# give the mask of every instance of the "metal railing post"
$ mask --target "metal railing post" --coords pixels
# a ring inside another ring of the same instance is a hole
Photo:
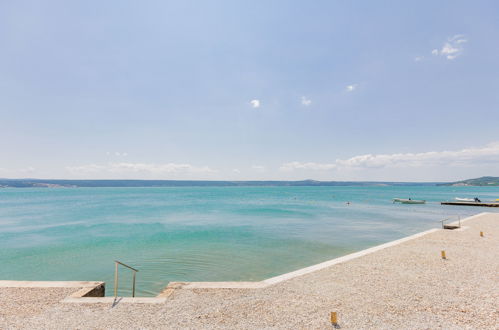
[[[115,261],[115,273],[114,290],[114,295],[115,299],[117,297],[118,285],[118,262]]]
[[[135,297],[135,289],[136,277],[136,273],[134,270],[133,275],[133,284],[132,293],[132,297]]]
[[[118,266],[119,264],[133,271],[133,275],[132,292],[132,297],[135,297],[136,277],[136,272],[137,274],[138,270],[123,263],[119,261],[115,260],[115,278],[114,295],[115,299],[117,298],[118,288],[118,283],[119,279],[118,274]]]

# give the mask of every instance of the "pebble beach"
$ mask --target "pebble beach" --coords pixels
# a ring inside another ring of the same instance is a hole
[[[59,288],[19,288],[0,286],[0,328],[5,329],[202,329],[331,329],[330,312],[337,312],[339,328],[346,329],[499,329],[499,214],[495,213],[482,213],[463,222],[462,228],[455,230],[439,229],[396,245],[262,288],[195,288],[181,287],[169,291],[165,302],[152,304],[142,303],[70,303],[62,301],[77,289]],[[441,257],[441,250],[446,251],[446,260]],[[107,290],[112,290],[112,283],[108,283]]]

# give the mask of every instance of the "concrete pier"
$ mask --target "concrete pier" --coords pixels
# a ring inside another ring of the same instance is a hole
[[[484,202],[441,202],[441,205],[449,205],[468,206],[472,206],[491,207],[499,207],[499,202],[488,202],[490,203]]]

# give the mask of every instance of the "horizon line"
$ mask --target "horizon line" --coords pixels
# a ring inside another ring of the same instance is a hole
[[[322,183],[337,182],[357,182],[380,183],[443,183],[463,181],[464,180],[452,181],[404,181],[382,180],[318,180],[312,179],[290,180],[279,180],[275,179],[267,180],[262,179],[254,180],[220,180],[212,179],[214,180],[202,179],[198,180],[194,179],[56,179],[52,178],[48,179],[36,178],[0,178],[0,180],[19,181],[25,180],[48,181],[163,181],[186,182],[318,182]]]

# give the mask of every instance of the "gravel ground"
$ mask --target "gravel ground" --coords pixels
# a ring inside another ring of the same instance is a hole
[[[67,289],[0,289],[0,328],[55,329],[120,329],[125,328],[200,329],[211,328],[234,329],[266,329],[270,328],[295,329],[332,329],[329,317],[331,310],[338,313],[339,326],[343,329],[370,329],[374,328],[393,329],[499,329],[499,214],[490,213],[465,222],[465,230],[441,230],[389,248],[263,289],[181,289],[174,292],[165,304],[132,304],[120,303],[113,307],[109,304],[70,304],[56,302],[75,290]],[[440,258],[440,250],[446,250],[447,261]],[[479,231],[484,231],[485,237],[480,237]]]
[[[15,327],[15,325],[23,325],[25,320],[44,313],[46,310],[59,304],[61,297],[67,296],[76,291],[74,288],[0,288],[0,329]]]

